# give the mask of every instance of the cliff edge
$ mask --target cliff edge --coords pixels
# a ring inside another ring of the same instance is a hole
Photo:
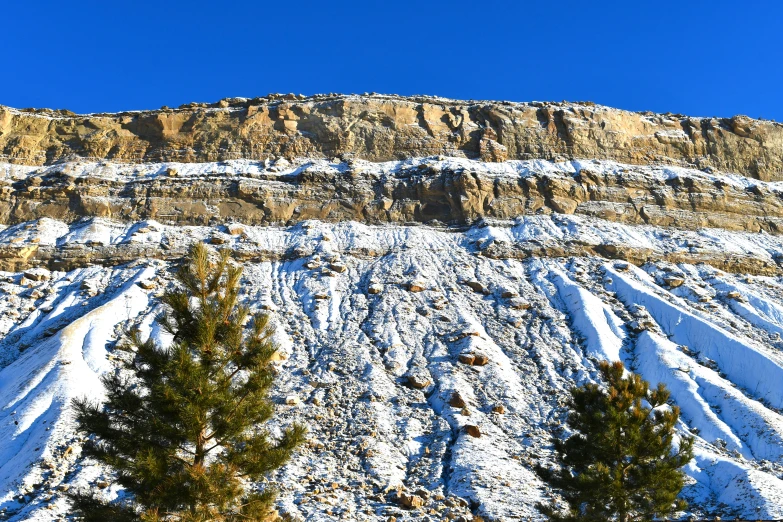
[[[740,116],[729,118],[694,118],[676,114],[634,113],[588,103],[524,103],[453,100],[433,97],[406,97],[375,95],[270,95],[259,99],[233,98],[210,104],[197,103],[151,111],[83,115],[45,109],[14,109],[0,106],[0,161],[25,165],[47,165],[76,157],[127,162],[207,162],[242,158],[262,160],[272,157],[347,158],[381,161],[438,155],[495,162],[513,159],[544,159],[557,161],[580,158],[603,159],[638,165],[661,164],[721,170],[767,181],[783,180],[783,124]]]

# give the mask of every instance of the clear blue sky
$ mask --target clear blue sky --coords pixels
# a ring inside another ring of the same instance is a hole
[[[0,105],[65,108],[78,112],[148,109],[233,96],[255,97],[272,92],[313,94],[323,92],[425,94],[467,99],[542,100],[588,100],[625,109],[678,112],[698,116],[728,116],[740,114],[783,121],[783,2],[778,0],[580,1],[407,1],[200,1],[134,0],[68,1],[10,0],[2,4]]]

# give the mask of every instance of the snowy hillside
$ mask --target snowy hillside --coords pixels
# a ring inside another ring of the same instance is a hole
[[[489,520],[541,519],[534,505],[554,497],[533,471],[535,464],[552,462],[550,437],[565,436],[563,404],[569,387],[597,378],[596,360],[620,360],[652,383],[665,382],[682,411],[681,432],[696,435],[696,456],[688,468],[689,483],[684,493],[695,515],[783,518],[783,280],[775,274],[783,236],[712,229],[690,230],[623,224],[586,216],[543,213],[510,220],[485,220],[469,228],[417,225],[306,221],[288,227],[252,226],[234,222],[203,226],[167,225],[156,221],[130,222],[94,217],[68,223],[47,216],[0,230],[0,246],[8,259],[25,259],[30,268],[0,274],[0,507],[6,520],[52,520],[68,516],[63,492],[70,488],[99,488],[110,496],[118,494],[105,471],[80,458],[81,440],[74,435],[69,400],[83,395],[100,399],[99,374],[114,370],[113,351],[121,330],[134,323],[160,340],[154,321],[156,295],[172,283],[171,266],[193,240],[233,248],[246,266],[243,299],[253,308],[271,313],[278,327],[280,386],[275,392],[281,424],[303,419],[310,427],[310,444],[273,479],[282,486],[279,511],[305,520],[438,520],[474,514]],[[723,272],[719,266],[730,257],[754,260],[765,275]],[[571,255],[601,246],[615,257],[642,250],[647,261],[636,264],[589,255]],[[406,511],[393,497],[398,488],[423,498],[424,508]],[[35,169],[7,168],[8,176],[35,175]],[[714,180],[741,185],[745,178],[709,175]],[[506,176],[525,176],[517,164],[509,164]],[[538,165],[570,176],[567,167]],[[62,258],[34,257],[47,249]]]

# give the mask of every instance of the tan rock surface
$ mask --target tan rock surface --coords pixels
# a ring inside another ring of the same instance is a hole
[[[222,100],[213,104],[188,104],[176,109],[110,114],[76,115],[67,111],[22,111],[0,106],[0,160],[29,165],[49,164],[74,156],[133,162],[152,161],[200,162],[240,158],[265,159],[271,156],[294,157],[332,157],[342,155],[376,161],[435,155],[478,158],[488,161],[539,158],[557,160],[573,158],[609,159],[632,164],[656,163],[713,168],[765,180],[783,180],[783,124],[740,116],[729,118],[696,118],[673,114],[633,113],[587,103],[524,103],[461,101],[427,97],[321,95],[309,97],[271,95],[263,98]]]

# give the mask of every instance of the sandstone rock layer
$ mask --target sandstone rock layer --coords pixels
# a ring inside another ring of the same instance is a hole
[[[738,115],[731,118],[696,118],[673,114],[633,113],[587,103],[524,103],[461,101],[428,97],[318,95],[313,97],[272,95],[251,100],[242,98],[226,99],[214,104],[187,104],[176,109],[110,114],[78,115],[65,111],[33,110],[22,111],[0,106],[0,156],[7,162],[30,165],[50,164],[73,156],[129,162],[164,161],[199,162],[240,158],[265,159],[273,156],[326,158],[346,156],[375,161],[439,155],[497,161],[509,159],[544,159],[597,158],[632,164],[664,164],[713,168],[764,180],[783,180],[783,125]]]

